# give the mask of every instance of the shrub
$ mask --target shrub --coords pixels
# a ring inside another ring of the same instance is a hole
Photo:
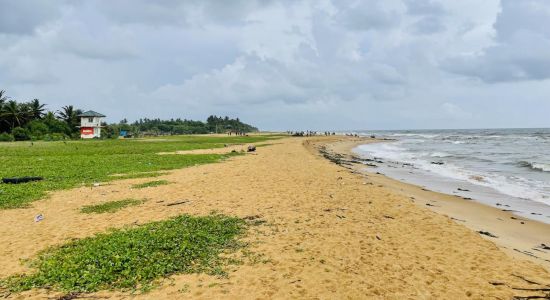
[[[24,128],[18,127],[17,127],[12,130],[12,134],[13,136],[16,141],[20,141],[29,140],[30,138],[30,136],[28,130]]]
[[[49,133],[49,129],[47,125],[41,121],[37,120],[35,120],[30,122],[27,126],[28,129],[30,133],[30,135],[36,137],[37,139],[41,139],[45,134]]]
[[[66,139],[68,137],[65,134],[61,133],[54,133],[50,134],[46,134],[44,137],[44,140],[49,141],[58,141]]]
[[[1,133],[0,136],[0,142],[9,142],[14,141],[14,139],[13,135],[12,135],[8,133]]]

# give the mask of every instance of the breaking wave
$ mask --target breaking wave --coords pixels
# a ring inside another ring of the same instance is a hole
[[[529,168],[533,170],[544,172],[550,172],[550,164],[541,163],[524,161],[521,161],[517,163],[518,166],[526,168]]]

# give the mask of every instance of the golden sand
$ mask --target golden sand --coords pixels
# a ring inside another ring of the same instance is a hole
[[[484,239],[473,231],[447,217],[413,203],[410,198],[377,184],[369,184],[370,179],[329,162],[318,154],[312,143],[332,141],[336,138],[288,138],[270,146],[258,148],[256,153],[235,157],[222,163],[198,166],[174,171],[159,178],[173,182],[168,185],[136,190],[131,188],[132,184],[150,181],[152,179],[137,179],[116,181],[104,186],[55,192],[47,199],[35,202],[32,208],[0,211],[0,278],[26,270],[18,260],[29,258],[48,246],[60,244],[72,238],[86,237],[109,228],[158,220],[185,213],[203,215],[213,211],[241,217],[260,215],[267,223],[251,229],[246,239],[251,243],[249,250],[261,256],[257,261],[238,266],[230,266],[229,278],[218,278],[206,275],[178,275],[148,294],[134,296],[120,292],[101,292],[90,296],[149,299],[220,298],[245,299],[293,298],[302,299],[510,299],[516,295],[543,295],[539,292],[513,289],[542,287],[526,281],[550,284],[550,274],[538,264],[509,256],[492,242]],[[129,198],[148,198],[144,204],[110,214],[84,215],[79,212],[81,206]],[[34,290],[9,297],[42,299],[62,294],[43,290]],[[46,218],[36,224],[32,218],[41,212]],[[171,206],[165,204],[188,199],[186,204]]]
[[[550,272],[550,252],[540,248],[541,244],[550,244],[550,225],[548,224],[518,216],[509,211],[485,205],[472,200],[467,200],[459,196],[434,192],[418,186],[405,183],[391,179],[383,175],[373,174],[374,169],[370,169],[371,172],[364,172],[369,168],[361,164],[357,164],[350,167],[351,169],[365,173],[372,183],[383,187],[408,198],[413,202],[421,207],[426,208],[449,217],[454,221],[476,231],[488,232],[497,237],[481,236],[493,242],[501,249],[508,254],[517,258],[530,260],[544,267]],[[328,144],[326,148],[330,151],[348,156],[350,158],[355,155],[352,150],[356,145],[372,142],[384,142],[379,140],[349,138]]]

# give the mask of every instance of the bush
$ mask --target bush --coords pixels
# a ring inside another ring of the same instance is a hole
[[[45,141],[58,141],[67,139],[67,137],[65,134],[61,133],[53,133],[51,134],[47,134],[43,137]]]
[[[27,126],[31,136],[35,137],[37,139],[42,139],[43,136],[49,133],[49,129],[48,126],[41,121],[37,120],[35,120],[30,122]]]
[[[0,136],[0,142],[9,142],[14,141],[14,139],[13,135],[12,135],[8,133],[1,133]]]
[[[17,127],[12,130],[12,134],[13,136],[16,141],[20,141],[29,140],[30,138],[30,136],[28,130],[24,128],[18,127]]]

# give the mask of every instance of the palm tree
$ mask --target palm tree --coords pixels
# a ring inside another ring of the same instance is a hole
[[[57,111],[57,114],[58,118],[64,121],[69,124],[70,124],[75,114],[74,111],[74,107],[71,105],[67,105],[69,106],[63,106],[61,111]]]
[[[58,118],[62,120],[67,123],[67,124],[70,128],[72,132],[76,132],[78,130],[77,127],[79,124],[78,115],[82,113],[82,110],[78,109],[75,110],[73,106],[71,105],[67,105],[69,106],[63,106],[61,111],[58,111],[57,114]]]
[[[10,125],[5,115],[5,110],[6,102],[8,98],[5,94],[5,90],[0,90],[0,133],[8,131],[10,127]]]
[[[2,119],[10,126],[10,130],[11,130],[19,125],[20,127],[24,120],[24,115],[22,114],[21,107],[16,101],[12,100],[9,100],[6,105],[5,103],[3,106],[4,110],[3,109]]]
[[[29,104],[31,112],[32,119],[42,119],[45,113],[45,104],[41,104],[39,100],[40,99],[33,99]]]
[[[9,97],[5,96],[5,92],[4,90],[0,90],[0,106],[4,104],[8,99],[8,98]]]

